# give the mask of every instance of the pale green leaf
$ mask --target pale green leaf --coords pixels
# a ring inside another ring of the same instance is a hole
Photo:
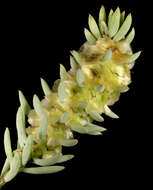
[[[125,12],[124,10],[121,14],[120,19],[120,27],[123,23],[125,18]]]
[[[76,75],[76,79],[79,86],[82,86],[84,82],[85,78],[84,79],[84,74],[81,69],[78,69]]]
[[[78,69],[78,65],[74,58],[71,56],[70,57],[70,64],[73,71],[76,71]]]
[[[6,159],[1,172],[1,176],[5,175],[5,173],[9,170],[10,166],[10,162],[8,158],[6,158]]]
[[[124,38],[127,33],[128,32],[130,28],[132,23],[132,18],[130,13],[126,18],[123,24],[122,25],[119,30],[114,37],[115,42],[116,41],[119,41]]]
[[[108,24],[109,26],[109,22],[111,21],[111,18],[113,14],[113,10],[111,9],[108,16]]]
[[[138,60],[139,55],[140,57],[141,51],[138,51],[140,52],[135,53],[132,55],[131,56],[129,60],[129,63],[131,63],[135,61],[137,58]]]
[[[102,62],[109,61],[112,57],[112,50],[110,49],[108,49],[105,54],[101,60]]]
[[[66,112],[62,114],[59,120],[60,123],[64,123],[68,120],[69,116],[69,114],[70,113]]]
[[[33,100],[33,105],[35,110],[38,115],[38,116],[42,117],[44,114],[43,108],[39,99],[37,95],[34,95]]]
[[[56,163],[57,163],[58,159],[59,161],[60,155],[61,154],[57,154],[55,155],[50,158],[43,159],[35,158],[33,159],[34,163],[40,166],[47,166],[52,165]]]
[[[87,133],[90,135],[102,135],[102,133],[97,131],[91,131]]]
[[[102,85],[97,85],[99,86],[95,86],[94,89],[97,93],[98,92],[102,93],[104,90],[104,86]]]
[[[101,23],[104,33],[104,34],[108,35],[108,28],[105,22],[103,21],[102,20],[102,25]]]
[[[6,155],[8,158],[10,162],[13,157],[11,144],[10,133],[8,128],[6,128],[4,135],[4,146]]]
[[[10,169],[8,173],[6,173],[6,175],[4,177],[4,181],[7,182],[11,181],[18,173],[20,169],[21,165],[21,160],[20,156],[18,152],[15,152],[15,154],[10,164]]]
[[[61,144],[62,145],[66,147],[68,147],[75,146],[78,142],[78,140],[76,139],[66,139],[62,141]]]
[[[28,137],[26,141],[26,143],[23,149],[22,156],[22,165],[25,166],[30,159],[31,157],[32,150],[33,140],[31,135],[29,136]]]
[[[104,6],[102,6],[99,13],[99,28],[102,35],[104,33],[104,29],[102,23],[102,21],[106,22],[106,14]]]
[[[135,35],[135,30],[136,29],[132,28],[131,32],[128,34],[125,40],[126,42],[130,44],[133,40]]]
[[[21,108],[20,106],[17,112],[16,119],[16,123],[18,138],[18,142],[21,148],[22,147],[23,147],[25,143],[27,138],[26,134],[25,121],[25,116],[22,109]]]
[[[89,123],[84,126],[85,127],[88,129],[88,133],[92,134],[90,133],[92,132],[102,132],[106,131],[106,128],[99,126],[96,125],[91,123]]]
[[[84,32],[86,39],[90,45],[92,45],[96,44],[96,39],[92,34],[90,31],[85,28],[84,31]]]
[[[41,84],[43,91],[46,96],[50,95],[52,91],[51,90],[49,86],[45,80],[41,78]]]
[[[60,101],[64,101],[67,95],[63,81],[62,83],[61,81],[58,87],[58,94]]]
[[[88,104],[87,102],[83,102],[79,104],[78,108],[83,109],[87,109],[85,108],[89,105]]]
[[[31,109],[25,97],[21,91],[19,91],[19,99],[21,106],[22,109],[25,115],[27,115]]]
[[[82,65],[82,58],[79,52],[78,52],[74,50],[72,51],[71,52],[71,53],[76,61],[81,67]]]
[[[68,76],[67,72],[65,68],[61,63],[60,65],[60,76],[61,80],[66,80]]]
[[[57,162],[58,163],[66,162],[66,161],[70,160],[75,156],[73,155],[63,155],[61,156],[60,156]]]
[[[95,110],[91,110],[89,111],[88,112],[88,113],[92,119],[93,119],[100,122],[104,121],[103,117]]]
[[[49,174],[58,172],[64,169],[66,167],[60,166],[47,166],[45,167],[39,167],[25,168],[22,170],[22,172],[32,174]]]
[[[108,23],[109,35],[111,38],[116,34],[119,28],[120,24],[120,10],[118,7],[115,12],[114,12],[112,16],[110,16],[110,19]]]
[[[40,123],[40,125],[38,129],[38,137],[41,142],[44,143],[46,142],[47,134],[48,121],[48,117],[45,115],[44,115],[41,120]]]
[[[120,89],[119,90],[120,93],[124,93],[128,91],[129,89],[129,87],[128,86],[124,86]]]
[[[112,118],[116,118],[114,119],[120,118],[113,112],[112,112],[110,108],[106,105],[104,107],[104,113],[108,116]]]
[[[89,131],[87,129],[82,126],[78,124],[71,124],[70,126],[71,130],[72,130],[79,133],[84,134],[85,134]]]
[[[101,38],[101,35],[99,29],[95,20],[90,14],[89,17],[88,22],[91,33],[98,39],[100,36]]]

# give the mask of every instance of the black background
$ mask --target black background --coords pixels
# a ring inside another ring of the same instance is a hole
[[[83,1],[55,1],[49,4],[43,1],[40,3],[11,3],[7,2],[5,5],[1,4],[1,42],[0,65],[1,63],[0,76],[0,96],[1,104],[0,108],[1,112],[0,117],[0,166],[2,166],[5,159],[3,145],[3,134],[6,126],[10,128],[13,145],[15,149],[16,143],[16,135],[15,122],[16,112],[19,105],[18,94],[19,89],[24,93],[28,101],[32,104],[33,95],[36,94],[43,99],[43,95],[40,84],[40,77],[44,78],[52,87],[54,81],[59,77],[59,64],[61,63],[69,70],[69,60],[70,50],[77,50],[85,40],[83,32],[85,27],[87,27],[88,17],[88,13],[92,14],[95,18],[98,18],[99,9],[103,3],[108,13],[111,8],[116,9],[118,5],[122,11],[125,10],[127,14],[131,12],[133,17],[133,25],[136,31],[135,39],[132,46],[135,53],[140,50],[143,51],[132,72],[132,83],[128,92],[122,95],[119,101],[111,109],[121,117],[117,120],[106,117],[103,126],[109,130],[102,136],[97,136],[75,135],[79,140],[79,144],[72,148],[64,149],[64,153],[74,154],[76,158],[64,164],[67,169],[57,174],[35,176],[21,173],[12,181],[5,186],[3,190],[14,188],[19,189],[23,187],[32,189],[53,188],[59,189],[64,188],[71,189],[75,187],[80,188],[85,188],[89,185],[94,188],[108,189],[112,186],[115,188],[136,187],[141,184],[144,174],[143,170],[145,167],[143,160],[145,153],[145,126],[143,123],[144,114],[147,109],[145,105],[147,101],[145,97],[147,85],[145,81],[147,78],[147,62],[144,56],[150,31],[147,26],[150,21],[149,8],[144,3],[131,1],[106,0],[89,2]]]

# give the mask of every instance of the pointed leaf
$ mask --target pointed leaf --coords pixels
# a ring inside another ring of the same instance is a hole
[[[61,81],[58,87],[58,94],[60,101],[64,101],[67,95],[63,81],[62,83]]]
[[[74,58],[71,56],[70,57],[70,64],[73,71],[76,71],[78,69],[78,65]]]
[[[76,52],[78,51],[73,50],[72,52],[71,50],[71,53],[76,61],[80,66],[82,66],[82,62],[80,53]]]
[[[121,14],[120,21],[120,27],[123,23],[125,18],[125,12],[124,10]]]
[[[60,65],[60,76],[61,80],[66,80],[68,75],[66,70],[64,66],[61,64]]]
[[[43,108],[39,99],[37,95],[34,95],[33,100],[33,105],[35,110],[39,117],[42,117],[44,114]]]
[[[140,57],[141,51],[138,51],[140,52],[135,53],[132,55],[131,56],[129,60],[129,63],[131,63],[135,61],[137,58],[138,60],[139,55]]]
[[[41,78],[41,84],[44,94],[47,96],[51,94],[51,90],[49,86],[45,80]]]
[[[127,33],[129,30],[131,26],[132,20],[131,14],[129,14],[126,18],[124,22],[120,28],[119,30],[114,37],[115,42],[116,41],[119,41],[124,38]]]
[[[84,74],[81,69],[78,69],[76,75],[76,79],[79,86],[82,86],[83,84],[85,79],[84,78]]]
[[[120,24],[120,10],[118,7],[112,16],[111,16],[108,24],[109,32],[109,36],[112,37],[116,34],[119,28]]]
[[[29,136],[28,137],[26,141],[26,143],[23,149],[22,156],[22,165],[25,166],[30,159],[31,157],[32,150],[33,140],[31,135]]]
[[[101,132],[106,131],[106,128],[99,126],[96,125],[91,123],[89,123],[84,126],[85,127],[88,129],[88,133],[92,134],[90,133],[92,132]]]
[[[91,131],[87,133],[90,135],[102,135],[102,133],[97,131]]]
[[[18,173],[20,169],[21,165],[21,163],[20,156],[18,152],[15,152],[15,154],[10,164],[10,169],[8,173],[4,176],[4,181],[7,182],[11,181]]]
[[[122,87],[119,91],[121,93],[127,92],[129,89],[129,87],[127,86]]]
[[[47,134],[48,121],[48,117],[45,115],[44,115],[40,122],[40,125],[38,131],[38,137],[41,142],[44,143],[46,142]]]
[[[1,172],[1,176],[5,175],[5,173],[9,170],[10,166],[10,162],[8,158],[6,158],[4,165]]]
[[[70,160],[75,156],[73,155],[64,155],[60,156],[60,157],[57,162],[58,163],[66,162],[66,161]]]
[[[104,113],[110,117],[113,118],[117,119],[118,118],[119,118],[115,113],[111,111],[109,107],[106,105],[104,107],[105,112]]]
[[[95,110],[91,110],[89,111],[88,112],[88,113],[92,119],[93,119],[100,122],[104,121],[103,117]]]
[[[73,129],[73,131],[83,134],[85,134],[89,131],[87,129],[80,125],[75,124],[71,124],[70,127],[72,131]]]
[[[4,135],[4,146],[6,155],[8,158],[10,162],[13,157],[11,144],[10,133],[8,128],[6,128]]]
[[[103,20],[101,25],[103,26],[101,26],[103,29],[105,35],[108,35],[108,28],[105,22]]]
[[[44,167],[39,167],[25,168],[22,170],[22,172],[32,174],[46,174],[55,173],[60,171],[64,169],[64,167],[62,166],[48,166]]]
[[[110,60],[112,57],[112,50],[110,49],[108,50],[107,50],[105,54],[101,60],[103,62]]]
[[[64,123],[68,120],[69,114],[68,112],[64,112],[66,113],[62,114],[59,120],[60,123]]]
[[[125,40],[126,42],[130,44],[133,40],[135,35],[135,29],[133,27],[130,33],[129,33]]]
[[[33,160],[35,164],[39,165],[40,166],[47,166],[52,165],[56,163],[57,163],[58,159],[59,161],[60,155],[61,154],[57,154],[55,155],[50,158],[44,159],[34,158],[34,160]]]
[[[111,9],[108,16],[108,26],[111,20],[111,18],[113,14],[113,10]]]
[[[31,109],[25,97],[21,91],[19,91],[19,99],[21,106],[22,109],[25,115],[27,115]]]
[[[101,35],[99,29],[95,20],[90,14],[89,17],[88,22],[91,33],[98,39],[100,36],[101,38]]]
[[[86,39],[90,45],[92,45],[96,44],[96,39],[92,34],[90,31],[85,28],[84,31],[84,32]]]
[[[22,109],[21,108],[20,106],[17,112],[16,121],[17,132],[18,136],[18,142],[21,148],[22,147],[23,147],[25,143],[27,138],[26,134],[25,123],[25,116]]]
[[[97,93],[98,92],[102,93],[104,90],[104,86],[102,85],[97,85],[99,86],[95,86],[94,89]]]
[[[75,146],[78,142],[78,140],[76,139],[65,139],[67,140],[63,140],[61,144],[62,145],[66,147],[68,147]]]
[[[105,33],[104,32],[104,29],[102,23],[102,21],[106,22],[106,14],[104,6],[102,6],[99,13],[99,26],[101,34]]]

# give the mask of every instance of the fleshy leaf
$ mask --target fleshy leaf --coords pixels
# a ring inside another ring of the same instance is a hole
[[[41,118],[44,114],[43,108],[39,99],[37,95],[34,95],[33,100],[33,105],[36,112]]]
[[[95,20],[90,14],[89,17],[88,22],[91,33],[98,39],[101,35],[99,29]]]
[[[76,79],[79,86],[82,86],[83,84],[85,79],[84,78],[84,74],[81,69],[78,69],[76,75]]]
[[[100,122],[104,121],[103,117],[95,110],[91,110],[89,111],[88,112],[88,113],[92,119],[93,119]]]
[[[106,131],[106,128],[99,126],[96,125],[91,123],[89,123],[84,126],[85,127],[88,129],[88,133],[95,131],[100,132]]]
[[[49,86],[45,80],[41,78],[41,84],[43,91],[46,96],[50,95],[52,91],[51,90]]]
[[[10,162],[8,158],[6,158],[6,159],[1,172],[1,176],[5,175],[5,173],[9,170],[10,166]]]
[[[66,113],[62,114],[59,120],[60,123],[64,123],[68,120],[69,114],[68,112],[64,112]]]
[[[75,155],[64,155],[60,156],[57,162],[57,163],[61,163],[72,159],[74,156]]]
[[[105,22],[103,20],[102,22],[102,26],[104,33],[104,34],[108,35],[108,28]]]
[[[97,85],[99,86],[95,86],[94,88],[96,92],[103,92],[104,90],[104,86],[102,85]]]
[[[31,109],[25,97],[21,91],[19,91],[19,99],[21,106],[22,109],[25,115],[27,115]]]
[[[67,95],[63,81],[62,83],[61,81],[58,87],[58,94],[60,101],[64,101]]]
[[[39,165],[40,166],[47,166],[52,165],[56,163],[57,163],[58,159],[59,161],[60,155],[61,154],[57,154],[55,155],[50,158],[44,159],[34,158],[34,160],[33,160],[35,164]]]
[[[129,33],[125,40],[126,42],[130,44],[133,40],[135,35],[135,29],[133,27],[130,33]]]
[[[83,134],[85,134],[89,131],[87,129],[80,125],[75,124],[71,124],[70,127],[72,131],[73,129],[73,131]]]
[[[115,12],[114,12],[112,16],[110,16],[110,19],[108,24],[109,32],[109,36],[112,37],[116,34],[119,28],[120,24],[120,10],[118,7]]]
[[[10,164],[10,169],[8,173],[4,176],[4,181],[7,182],[11,181],[18,173],[20,169],[21,165],[21,161],[20,156],[18,152],[15,152],[15,154]]]
[[[66,147],[68,147],[75,146],[78,142],[78,140],[76,139],[65,139],[67,140],[63,140],[61,144],[62,145]]]
[[[44,115],[40,122],[40,125],[38,131],[38,137],[41,142],[44,143],[46,142],[47,134],[48,120],[47,116],[45,115]]]
[[[25,168],[22,170],[22,172],[32,174],[49,174],[58,172],[64,169],[66,167],[60,166],[47,166],[45,167],[39,167]]]
[[[96,39],[92,34],[90,31],[85,28],[84,31],[84,32],[86,39],[90,45],[92,45],[96,43]]]
[[[124,22],[120,28],[119,30],[114,37],[115,42],[116,41],[119,41],[124,38],[127,33],[129,30],[131,26],[132,20],[131,14],[129,14],[126,18]]]
[[[87,102],[83,102],[79,104],[78,108],[83,109],[87,109],[85,108],[89,105],[88,104]]]
[[[66,80],[67,78],[67,72],[65,68],[61,63],[60,65],[60,76],[61,80]]]
[[[76,71],[78,69],[78,65],[74,58],[71,56],[70,57],[70,64],[73,71]]]
[[[26,141],[26,143],[23,149],[22,156],[22,165],[25,166],[30,159],[32,150],[33,140],[32,136],[31,135],[29,136],[28,137]]]
[[[108,50],[107,50],[105,54],[101,60],[103,62],[110,60],[112,57],[112,50],[110,49]]]
[[[72,52],[71,50],[71,53],[75,59],[77,63],[81,66],[82,66],[82,63],[81,56],[77,51],[73,50]]]
[[[131,56],[129,60],[130,63],[134,62],[134,61],[140,56],[141,52],[140,50],[139,52],[135,53],[132,55]]]
[[[115,119],[119,118],[115,113],[111,111],[109,107],[106,105],[104,107],[105,112],[104,110],[104,112],[105,114],[112,118],[116,118]]]
[[[8,158],[10,162],[13,157],[11,144],[10,133],[8,128],[6,128],[4,135],[4,146],[6,155]]]
[[[122,25],[124,21],[125,17],[125,12],[124,10],[121,14],[120,19],[120,25]]]
[[[24,116],[25,117],[22,109],[21,108],[20,106],[17,112],[16,121],[17,132],[18,136],[18,142],[21,148],[22,147],[23,147],[25,143],[27,138],[26,133],[25,124],[25,120]]]
[[[97,131],[91,131],[87,133],[90,135],[102,135],[102,133]]]
[[[102,35],[104,33],[104,29],[102,23],[102,21],[106,22],[106,14],[104,6],[102,6],[99,13],[99,28]]]

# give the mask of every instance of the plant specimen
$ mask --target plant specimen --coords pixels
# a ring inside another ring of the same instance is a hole
[[[99,13],[99,19],[97,24],[93,17],[89,14],[89,29],[84,30],[86,41],[78,51],[71,51],[70,61],[71,69],[67,72],[63,65],[60,65],[60,79],[56,80],[51,89],[45,80],[41,79],[41,83],[45,96],[41,101],[36,94],[33,98],[33,110],[20,90],[19,93],[20,106],[18,109],[16,117],[16,125],[18,138],[16,150],[12,150],[9,128],[6,128],[4,135],[4,145],[6,156],[6,160],[2,169],[0,179],[0,187],[14,178],[19,172],[23,172],[31,174],[43,174],[54,173],[62,170],[65,168],[59,164],[73,158],[73,155],[62,155],[62,146],[68,147],[77,145],[78,140],[74,139],[73,132],[77,132],[82,134],[97,135],[101,135],[106,129],[93,123],[94,120],[100,122],[104,121],[102,114],[105,114],[113,118],[119,118],[109,107],[119,100],[120,94],[129,90],[128,86],[131,82],[131,76],[130,72],[141,52],[133,53],[130,45],[134,37],[135,33],[134,27],[130,30],[132,22],[131,13],[125,17],[125,12],[121,13],[119,7],[114,11],[111,9],[107,17],[104,6],[102,6]],[[37,165],[37,167],[28,167],[29,163]]]

